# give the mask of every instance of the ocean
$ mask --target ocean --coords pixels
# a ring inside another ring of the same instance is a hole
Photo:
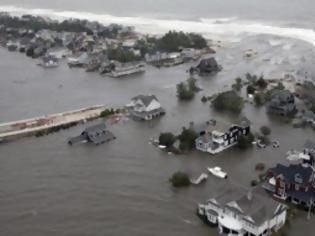
[[[10,12],[17,15],[26,14],[44,15],[55,19],[76,18],[94,20],[105,24],[116,23],[136,26],[137,31],[142,33],[161,34],[171,30],[181,30],[187,32],[193,32],[200,33],[209,38],[215,39],[238,40],[244,36],[261,34],[274,35],[302,40],[315,45],[315,34],[314,30],[315,16],[315,3],[310,0],[295,0],[289,1],[283,0],[273,1],[269,0],[265,1],[261,0],[239,0],[235,1],[225,0],[198,0],[193,2],[186,0],[175,0],[171,1],[163,0],[156,1],[148,0],[136,0],[130,1],[126,0],[110,1],[93,0],[89,1],[61,0],[51,1],[29,0],[31,1],[7,0],[2,0],[0,4],[0,10]]]

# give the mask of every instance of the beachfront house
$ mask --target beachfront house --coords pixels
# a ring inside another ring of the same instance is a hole
[[[110,141],[114,139],[115,139],[115,137],[107,128],[105,124],[106,123],[103,123],[99,124],[86,128],[80,135],[69,139],[68,143],[71,145],[73,145],[77,143],[86,142],[90,142],[96,145],[102,144]]]
[[[286,165],[279,164],[275,167],[269,169],[267,181],[263,185],[266,190],[270,192],[276,197],[285,200],[294,204],[299,205],[308,209],[309,207],[314,206],[315,194],[315,183],[314,168],[310,165],[305,162],[302,163]]]
[[[220,234],[243,236],[267,236],[277,231],[285,224],[287,212],[287,207],[284,205],[275,201],[264,193],[259,189],[246,190],[242,188],[233,186],[224,191],[216,192],[216,195],[211,197],[205,204],[198,204],[198,215],[202,218],[209,224],[218,227]]]
[[[295,101],[294,94],[292,93],[288,90],[277,90],[272,93],[271,98],[271,99],[267,105],[267,112],[272,114],[284,116],[288,116],[294,114],[296,111]]]
[[[315,195],[315,142],[311,140],[307,140],[305,143],[303,152],[300,153],[296,152],[292,153],[288,158],[290,160],[294,154],[296,158],[291,160],[297,161],[301,161],[298,163],[287,165],[278,164],[276,167],[271,168],[268,172],[267,179],[263,186],[266,190],[270,192],[275,196],[279,198],[308,209],[311,207],[314,207]]]
[[[151,120],[165,114],[165,110],[162,108],[160,103],[156,96],[152,95],[140,95],[133,98],[132,98],[130,103],[126,105],[126,107],[133,118],[139,120]]]
[[[199,137],[195,141],[196,149],[205,152],[212,154],[216,154],[236,144],[238,139],[242,135],[248,135],[250,132],[250,127],[249,122],[245,121],[240,122],[240,124],[232,124],[218,121],[214,120],[211,120],[204,123],[201,128],[194,129],[198,134],[199,132]]]

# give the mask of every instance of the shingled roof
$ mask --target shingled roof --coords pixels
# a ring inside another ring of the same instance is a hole
[[[132,100],[141,100],[144,105],[147,106],[154,100],[155,100],[159,101],[155,95],[140,95],[133,97]]]
[[[299,175],[299,177],[302,181],[302,183],[307,183],[311,181],[311,178],[313,171],[311,167],[305,167],[301,164],[290,164],[289,166],[281,165],[283,164],[279,164],[275,167],[270,169],[270,173],[271,172],[275,175],[281,175],[283,179],[289,182],[295,182],[295,179],[296,175]]]
[[[267,196],[265,192],[261,191],[259,187],[255,188],[249,190],[245,188],[236,186],[229,186],[229,188],[209,200],[210,202],[215,202],[222,208],[226,207],[230,210],[242,215],[244,219],[258,226],[262,224],[267,220],[274,217],[277,213],[279,203]]]

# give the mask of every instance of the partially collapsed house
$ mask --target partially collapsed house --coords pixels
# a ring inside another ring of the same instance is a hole
[[[86,128],[80,135],[69,139],[68,143],[71,145],[72,145],[83,142],[90,142],[95,144],[96,145],[97,145],[108,142],[115,139],[115,137],[107,128],[105,123],[100,123],[102,124],[99,124]]]

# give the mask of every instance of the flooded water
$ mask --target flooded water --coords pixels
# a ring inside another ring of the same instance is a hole
[[[254,169],[256,162],[264,162],[268,168],[279,162],[285,162],[284,155],[291,148],[301,149],[306,138],[314,138],[314,131],[307,129],[293,129],[290,125],[267,116],[264,108],[257,108],[250,104],[246,104],[243,114],[253,121],[253,130],[258,130],[261,125],[269,125],[272,129],[272,138],[280,141],[281,145],[279,149],[268,148],[263,150],[253,149],[245,151],[230,149],[215,156],[197,152],[179,156],[169,155],[157,149],[148,143],[150,138],[156,138],[163,131],[178,132],[191,121],[204,121],[213,118],[228,121],[238,118],[227,114],[213,112],[207,104],[203,104],[200,100],[203,95],[211,95],[226,88],[238,76],[243,76],[246,72],[265,73],[271,77],[302,67],[311,72],[313,70],[314,52],[312,46],[299,41],[264,36],[251,38],[218,50],[217,59],[224,69],[217,76],[198,78],[198,83],[203,89],[192,102],[178,102],[176,96],[176,84],[186,79],[188,75],[186,71],[191,65],[185,64],[173,68],[159,69],[148,66],[146,73],[123,79],[103,77],[95,73],[87,73],[80,69],[69,69],[65,64],[56,69],[46,70],[36,65],[37,62],[18,53],[10,53],[4,49],[0,49],[0,111],[0,121],[2,122],[75,109],[96,104],[105,104],[109,106],[124,106],[134,95],[151,93],[157,96],[167,112],[163,118],[150,122],[140,122],[130,121],[110,126],[110,130],[118,137],[115,141],[99,146],[85,144],[74,146],[67,146],[67,139],[81,132],[88,124],[79,126],[40,138],[31,137],[0,145],[0,235],[18,236],[23,235],[37,236],[117,235],[139,236],[156,235],[218,235],[217,230],[205,226],[195,215],[197,203],[202,202],[228,182],[249,187],[250,181],[258,176]],[[184,170],[195,176],[205,171],[207,166],[220,166],[229,173],[230,179],[226,181],[210,177],[206,183],[200,186],[183,189],[173,189],[168,182],[169,176],[177,170]],[[306,221],[306,215],[302,214],[292,225],[289,235],[312,235],[314,218],[310,221]],[[242,52],[249,48],[255,48],[258,52],[258,56],[251,60],[244,60]]]

